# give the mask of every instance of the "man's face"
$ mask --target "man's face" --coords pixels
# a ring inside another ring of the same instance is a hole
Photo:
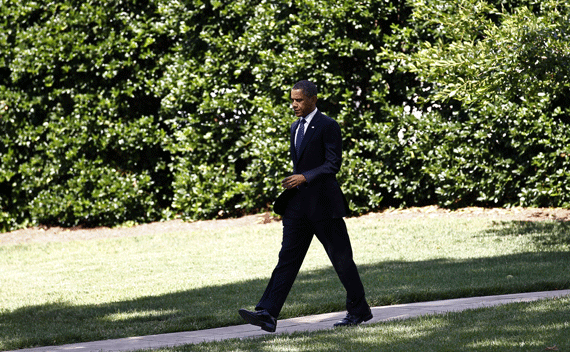
[[[311,113],[316,107],[317,96],[315,96],[308,98],[301,89],[292,89],[291,92],[292,107],[297,117],[304,117]]]

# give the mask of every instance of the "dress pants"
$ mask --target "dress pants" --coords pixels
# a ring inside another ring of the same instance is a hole
[[[256,307],[256,311],[266,309],[273,317],[277,318],[282,308],[301,266],[312,240],[314,234],[322,244],[337,274],[347,293],[346,306],[348,313],[356,315],[367,314],[369,307],[365,299],[365,294],[363,285],[353,259],[353,254],[346,226],[343,218],[326,219],[318,221],[312,221],[305,217],[303,218],[283,218],[283,238],[282,247],[280,251],[278,263],[273,272],[271,278],[263,295]]]

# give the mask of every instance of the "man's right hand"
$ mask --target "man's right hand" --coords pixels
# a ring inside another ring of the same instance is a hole
[[[290,189],[298,186],[306,182],[307,181],[303,174],[297,174],[289,176],[282,181],[282,186],[287,189]]]

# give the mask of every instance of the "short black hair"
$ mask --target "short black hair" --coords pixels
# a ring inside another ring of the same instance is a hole
[[[307,97],[310,98],[314,96],[317,96],[318,91],[316,86],[314,83],[307,80],[302,80],[298,82],[293,86],[294,90],[298,89],[302,90]]]

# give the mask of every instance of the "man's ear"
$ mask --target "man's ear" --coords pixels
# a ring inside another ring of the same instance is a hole
[[[318,99],[316,95],[314,96],[313,96],[310,98],[311,100],[312,105],[315,105],[315,107]]]

